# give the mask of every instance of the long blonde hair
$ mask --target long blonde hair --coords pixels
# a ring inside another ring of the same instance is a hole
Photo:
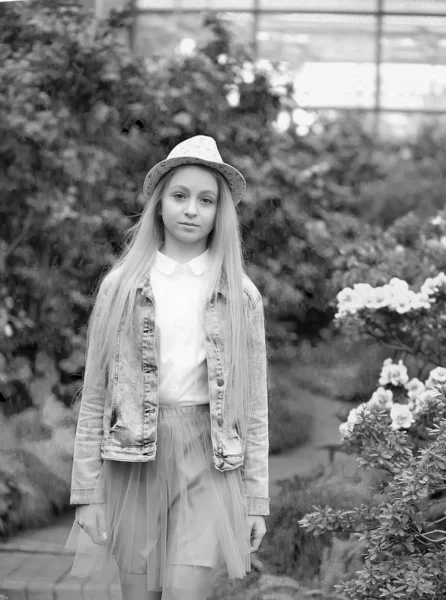
[[[247,326],[243,287],[245,273],[239,220],[227,182],[221,174],[213,169],[199,165],[214,176],[218,185],[218,200],[215,226],[208,239],[209,258],[210,262],[206,298],[211,299],[222,284],[226,288],[228,301],[218,304],[221,311],[223,332],[225,343],[225,355],[228,359],[229,377],[226,388],[228,393],[234,400],[234,418],[244,441],[246,436],[249,407],[249,378]],[[135,323],[133,318],[138,285],[147,275],[164,240],[164,226],[161,219],[161,203],[164,193],[178,167],[172,169],[160,180],[137,222],[126,231],[123,242],[123,250],[117,261],[102,279],[99,287],[105,284],[110,285],[110,289],[103,299],[100,311],[96,302],[90,317],[87,332],[87,348],[94,335],[96,347],[100,349],[100,365],[102,381],[106,382],[114,357],[119,327],[134,334]]]

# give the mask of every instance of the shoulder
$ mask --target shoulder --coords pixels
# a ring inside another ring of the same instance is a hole
[[[259,302],[262,303],[262,298],[260,293],[258,289],[248,275],[244,273],[242,281],[244,294],[247,298],[250,303],[252,309],[256,308]]]

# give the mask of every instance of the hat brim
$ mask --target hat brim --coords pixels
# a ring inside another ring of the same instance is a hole
[[[150,198],[161,178],[169,171],[173,168],[184,165],[201,165],[213,168],[223,175],[228,185],[235,205],[236,205],[242,200],[246,187],[246,182],[243,176],[237,169],[226,163],[215,162],[193,157],[175,157],[177,158],[166,159],[156,164],[147,174],[143,186],[143,193],[146,200]]]

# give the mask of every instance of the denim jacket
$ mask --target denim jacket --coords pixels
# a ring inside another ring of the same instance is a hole
[[[158,403],[157,379],[158,371],[155,356],[155,304],[150,279],[146,278],[138,287],[135,307],[138,329],[137,340],[119,330],[113,372],[103,382],[98,366],[99,350],[92,335],[87,355],[83,391],[75,439],[70,504],[90,504],[103,460],[142,462],[154,460],[156,456]],[[249,359],[251,384],[248,423],[246,439],[242,440],[234,414],[234,405],[226,390],[228,363],[219,312],[225,293],[223,286],[206,304],[204,321],[208,374],[212,448],[214,467],[220,471],[232,470],[241,467],[248,512],[251,516],[269,514],[267,366],[263,304],[261,296],[254,283],[247,277],[243,277],[244,299],[248,313]],[[106,278],[100,288],[97,299],[99,312],[103,300],[110,288],[110,278]]]

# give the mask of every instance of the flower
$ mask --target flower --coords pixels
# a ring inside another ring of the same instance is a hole
[[[391,390],[387,390],[383,387],[379,387],[373,394],[371,398],[367,403],[368,408],[375,408],[379,410],[386,409],[390,409],[393,404],[393,394]]]
[[[353,430],[353,425],[349,423],[345,422],[339,426],[339,430],[343,439],[348,438],[351,434]]]
[[[339,426],[339,430],[343,438],[349,437],[353,431],[354,426],[367,411],[368,413],[368,407],[366,403],[363,403],[358,406],[350,410],[349,415],[348,413],[347,421],[343,423]]]
[[[439,386],[446,385],[446,368],[440,367],[435,367],[429,374],[429,376],[426,382],[426,388],[432,390]]]
[[[405,281],[395,277],[390,280],[388,285],[392,288],[397,289],[402,292],[410,291],[409,290],[409,284]]]
[[[405,385],[409,380],[407,371],[407,367],[403,363],[401,359],[398,364],[394,364],[391,359],[386,359],[383,365],[380,376],[379,381],[379,386],[384,386],[388,384],[391,384],[395,386]]]
[[[390,410],[390,416],[392,420],[392,424],[391,425],[392,429],[409,428],[415,421],[414,415],[412,413],[408,405],[394,403]]]
[[[431,389],[425,389],[420,395],[412,399],[410,399],[408,405],[410,409],[415,417],[419,417],[423,413],[427,411],[432,405],[435,407],[438,401],[436,392]]]
[[[353,425],[359,421],[360,416],[364,414],[366,412],[367,408],[367,407],[366,403],[361,403],[358,407],[351,409],[347,418],[347,422],[353,424]]]
[[[374,291],[373,287],[368,284],[363,284],[355,284],[353,288],[348,287],[343,289],[337,294],[338,308],[338,313],[334,316],[337,318],[341,318],[349,314],[354,314],[366,306],[368,299],[373,295]]]
[[[438,292],[441,288],[446,286],[446,273],[441,272],[434,278],[427,278],[422,286],[421,285],[420,291],[428,296],[431,296]]]
[[[408,396],[410,399],[414,399],[420,395],[425,389],[425,385],[417,378],[413,378],[407,383],[406,383],[404,387],[408,390]]]
[[[356,295],[353,289],[349,287],[342,289],[337,295],[337,299],[339,308],[339,315],[344,316],[347,314],[352,314],[356,313],[359,307],[357,303]]]
[[[440,274],[435,280],[423,286],[419,294],[409,289],[409,284],[405,281],[398,278],[392,278],[388,284],[374,288],[369,284],[362,283],[354,284],[353,288],[348,287],[343,289],[337,294],[338,308],[335,318],[338,319],[351,314],[356,314],[360,309],[365,308],[372,310],[378,310],[382,308],[387,308],[400,314],[404,314],[414,310],[418,310],[424,308],[429,309],[434,299],[430,297],[437,290],[438,286],[444,284]],[[446,277],[445,275],[444,283],[446,286]]]
[[[387,286],[382,286],[374,289],[366,299],[365,303],[365,307],[370,309],[377,310],[384,307],[388,306],[390,302],[392,297],[391,291]]]

